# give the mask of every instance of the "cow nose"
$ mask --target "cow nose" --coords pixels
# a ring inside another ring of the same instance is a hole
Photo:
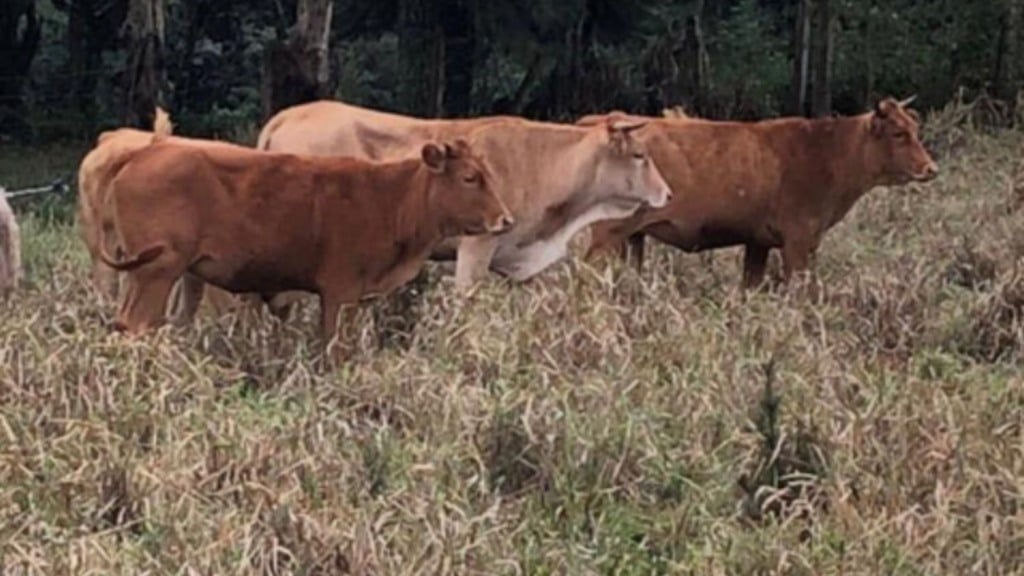
[[[494,227],[492,231],[495,233],[501,233],[509,230],[515,223],[515,221],[513,217],[509,215],[504,215],[499,218],[497,223]]]
[[[928,165],[926,169],[926,173],[929,178],[934,178],[938,176],[940,171],[938,165],[933,162]]]

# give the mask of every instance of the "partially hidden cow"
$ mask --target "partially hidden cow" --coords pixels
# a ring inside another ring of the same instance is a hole
[[[872,112],[852,117],[813,119],[789,118],[748,123],[709,121],[689,117],[653,119],[636,136],[644,141],[675,194],[669,205],[614,222],[594,224],[587,259],[618,249],[629,255],[639,269],[642,265],[644,236],[649,236],[685,251],[694,252],[739,245],[745,247],[743,285],[751,288],[763,283],[770,249],[781,249],[785,278],[807,270],[826,231],[839,222],[863,195],[875,187],[927,181],[935,178],[940,170],[919,141],[919,118],[904,102],[889,98],[879,101]],[[601,123],[601,116],[590,116],[580,122]]]
[[[370,159],[394,159],[412,156],[425,142],[434,139],[465,138],[481,156],[495,179],[496,187],[518,223],[513,231],[503,236],[485,235],[448,242],[433,255],[439,259],[450,259],[456,253],[456,287],[467,289],[490,269],[518,281],[526,281],[567,255],[570,241],[576,233],[596,221],[627,217],[643,206],[664,207],[672,193],[642,144],[631,135],[648,122],[613,115],[592,127],[585,128],[506,117],[488,117],[471,120],[430,120],[385,113],[331,101],[319,101],[284,110],[271,119],[260,133],[258,149],[324,156],[342,155]]]
[[[3,187],[0,187],[0,300],[5,299],[16,289],[22,273],[21,263],[20,230],[14,213],[7,201],[6,192]]]
[[[156,108],[153,132],[129,128],[123,128],[104,132],[99,135],[95,146],[83,159],[79,167],[78,208],[77,215],[79,232],[89,251],[93,284],[99,294],[111,300],[117,300],[120,288],[120,274],[102,261],[101,254],[104,249],[109,254],[115,254],[117,247],[111,243],[117,239],[110,227],[113,220],[104,216],[111,184],[118,172],[135,153],[151,144],[156,136],[176,143],[197,146],[233,146],[232,144],[214,141],[176,137],[171,137],[173,127],[169,115],[162,109]],[[193,293],[202,287],[194,283],[177,285],[172,307],[175,324],[182,324],[191,320],[199,303]],[[238,306],[240,301],[220,289],[213,289],[208,294],[216,310],[223,311]],[[104,246],[100,245],[103,240],[109,243]]]
[[[317,158],[265,153],[246,148],[190,146],[172,142],[157,142],[135,154],[118,173],[111,186],[108,211],[122,256],[101,254],[108,265],[127,274],[125,291],[115,327],[135,334],[157,326],[163,321],[165,304],[172,285],[187,273],[228,291],[264,294],[295,290],[317,293],[320,297],[324,338],[329,343],[336,331],[339,310],[366,297],[392,291],[417,275],[432,250],[446,237],[505,232],[512,226],[512,218],[491,185],[494,179],[466,143],[459,141],[449,144],[424,144],[419,157],[380,164],[351,158]]]

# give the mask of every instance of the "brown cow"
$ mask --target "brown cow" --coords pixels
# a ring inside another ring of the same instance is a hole
[[[453,145],[424,144],[419,158],[380,164],[346,158],[314,158],[256,152],[246,148],[198,147],[161,141],[136,153],[115,178],[111,191],[111,216],[126,258],[118,263],[104,253],[108,265],[127,272],[127,284],[116,326],[133,334],[161,324],[167,296],[173,284],[187,272],[231,292],[273,293],[293,289],[317,293],[321,301],[323,330],[328,344],[335,332],[338,313],[343,305],[402,286],[417,274],[433,248],[447,236],[505,232],[512,224],[511,216],[491,187],[492,178],[467,144],[458,141]]]
[[[490,269],[519,281],[525,281],[566,256],[570,239],[579,231],[598,220],[628,217],[642,206],[664,206],[672,194],[642,144],[630,135],[648,121],[613,116],[590,128],[529,121],[520,118],[494,117],[471,120],[428,120],[378,112],[337,102],[321,101],[289,108],[271,119],[260,134],[258,149],[327,156],[340,155],[372,159],[396,159],[410,156],[429,139],[465,138],[482,156],[518,226],[505,236],[484,235],[446,244],[433,255],[444,260],[457,251],[456,284],[461,289],[467,288]]]
[[[17,287],[22,272],[21,265],[20,232],[14,213],[7,201],[5,188],[0,187],[0,300],[6,299]]]
[[[82,160],[79,170],[78,225],[80,234],[87,247],[92,264],[92,280],[97,291],[103,296],[116,301],[120,288],[119,273],[105,264],[100,256],[104,250],[109,254],[116,252],[116,247],[109,244],[101,247],[101,239],[110,242],[117,240],[111,229],[102,229],[105,222],[108,227],[113,220],[104,217],[111,183],[118,172],[136,152],[148,146],[156,139],[167,138],[175,143],[199,146],[235,146],[229,143],[176,137],[170,137],[173,129],[169,116],[164,110],[157,107],[153,132],[125,128],[103,132],[97,139],[97,144]],[[181,324],[191,321],[199,302],[192,295],[198,287],[184,283],[176,285],[173,309],[174,323]],[[215,310],[223,311],[237,306],[240,302],[228,293],[215,288],[210,294]]]
[[[874,187],[930,180],[938,175],[938,167],[919,142],[917,114],[905,107],[910,101],[881,100],[873,112],[853,117],[820,119],[789,118],[751,123],[719,122],[694,119],[654,119],[639,134],[676,194],[667,207],[643,212],[618,222],[602,222],[592,227],[592,239],[587,258],[625,245],[627,239],[637,267],[641,267],[645,234],[689,252],[745,245],[744,286],[753,287],[763,283],[770,248],[782,248],[785,278],[807,269],[825,232],[841,220],[860,197]]]

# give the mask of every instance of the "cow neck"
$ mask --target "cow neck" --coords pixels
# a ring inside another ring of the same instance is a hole
[[[603,142],[596,144],[598,152],[592,152],[595,144],[590,141],[591,133],[586,133],[566,149],[567,162],[559,162],[557,167],[560,172],[576,175],[575,179],[567,183],[561,192],[545,210],[536,232],[534,241],[548,240],[576,219],[596,206],[595,197],[599,197],[602,191],[596,188],[597,174],[599,163],[596,155],[603,152]]]
[[[400,162],[397,177],[394,182],[390,182],[388,188],[395,190],[395,197],[391,199],[394,204],[393,241],[397,254],[396,258],[409,255],[411,250],[423,254],[424,259],[431,248],[443,239],[441,220],[437,213],[429,203],[429,188],[432,177],[419,159]]]
[[[873,167],[869,157],[870,143],[870,114],[860,116],[823,120],[819,122],[831,122],[836,133],[831,140],[833,150],[827,150],[827,157],[832,159],[832,176],[835,187],[830,195],[832,214],[830,225],[834,224],[844,217],[859,199],[880,183],[879,171]]]

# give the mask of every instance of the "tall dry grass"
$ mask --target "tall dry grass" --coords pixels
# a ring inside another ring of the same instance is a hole
[[[964,129],[941,159],[943,176],[933,184],[872,192],[824,242],[816,269],[824,287],[820,303],[783,293],[738,293],[739,259],[733,250],[702,258],[656,248],[645,274],[568,263],[521,287],[492,279],[465,302],[454,297],[450,277],[431,267],[421,296],[366,314],[357,356],[334,374],[317,369],[314,310],[287,325],[241,317],[202,318],[196,327],[131,341],[107,331],[114,307],[96,302],[87,284],[85,256],[72,228],[58,219],[26,217],[23,226],[29,285],[0,309],[0,557],[4,574],[1024,574],[1024,214],[1018,202],[1021,134]]]

